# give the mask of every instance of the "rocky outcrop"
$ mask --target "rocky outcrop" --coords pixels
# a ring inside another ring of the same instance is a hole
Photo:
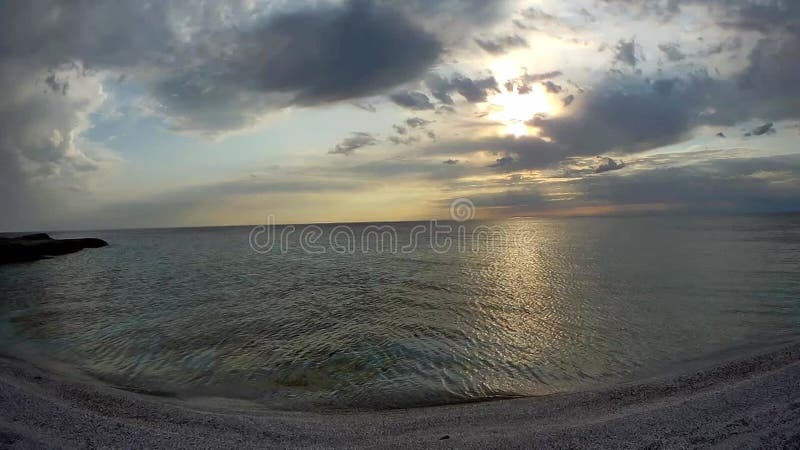
[[[0,264],[30,261],[77,252],[86,248],[97,248],[107,246],[107,242],[101,239],[94,238],[74,239],[54,239],[43,233],[8,238],[0,237]]]

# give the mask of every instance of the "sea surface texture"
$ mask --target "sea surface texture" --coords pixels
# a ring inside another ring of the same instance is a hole
[[[332,225],[319,225],[320,236],[310,253],[296,233],[287,235],[285,244],[253,251],[250,227],[108,231],[50,234],[57,238],[94,236],[107,240],[111,246],[40,261],[0,267],[0,353],[54,364],[55,368],[128,389],[187,398],[248,400],[254,407],[301,410],[327,408],[387,409],[561,392],[649,377],[800,338],[800,215],[765,216],[539,219],[457,223],[435,239],[451,238],[452,248],[444,252],[428,235],[417,236],[412,250],[399,248],[414,242],[414,228],[428,223],[384,224],[395,229],[397,244],[379,243],[377,238],[334,247],[329,237],[336,232],[339,245],[347,235]],[[368,224],[349,226],[359,241]]]

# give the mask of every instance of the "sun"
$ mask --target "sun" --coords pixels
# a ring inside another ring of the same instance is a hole
[[[517,92],[501,92],[489,97],[489,110],[488,118],[504,125],[503,134],[518,137],[528,135],[531,131],[525,123],[538,114],[551,114],[553,110],[544,88],[539,85],[534,85],[524,95]]]
[[[500,134],[506,136],[522,137],[537,131],[529,127],[525,123],[532,119],[536,114],[545,114],[550,115],[556,112],[545,87],[538,83],[531,83],[522,94],[518,89],[504,90],[489,97],[486,112],[488,118],[503,125]],[[499,85],[505,87],[506,82],[514,82],[522,75],[518,65],[513,61],[505,59],[493,62],[490,69],[497,79]]]

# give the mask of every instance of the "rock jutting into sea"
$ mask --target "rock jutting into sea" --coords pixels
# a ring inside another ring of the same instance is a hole
[[[0,237],[0,264],[31,261],[77,252],[86,248],[98,248],[108,246],[107,242],[101,239],[93,238],[69,239],[54,239],[44,233],[39,233],[14,237]]]

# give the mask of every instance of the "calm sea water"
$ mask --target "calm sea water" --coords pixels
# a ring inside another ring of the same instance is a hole
[[[372,249],[350,253],[307,254],[297,244],[263,254],[250,249],[248,227],[53,233],[54,237],[96,236],[108,240],[111,246],[37,262],[0,267],[0,351],[53,362],[118,386],[188,396],[242,398],[270,408],[393,408],[558,392],[650,376],[691,364],[800,338],[800,215],[701,218],[617,218],[514,220],[492,224],[521,239],[502,239],[475,251],[436,252],[423,240],[415,252],[380,253]],[[402,242],[416,224],[395,224]]]

